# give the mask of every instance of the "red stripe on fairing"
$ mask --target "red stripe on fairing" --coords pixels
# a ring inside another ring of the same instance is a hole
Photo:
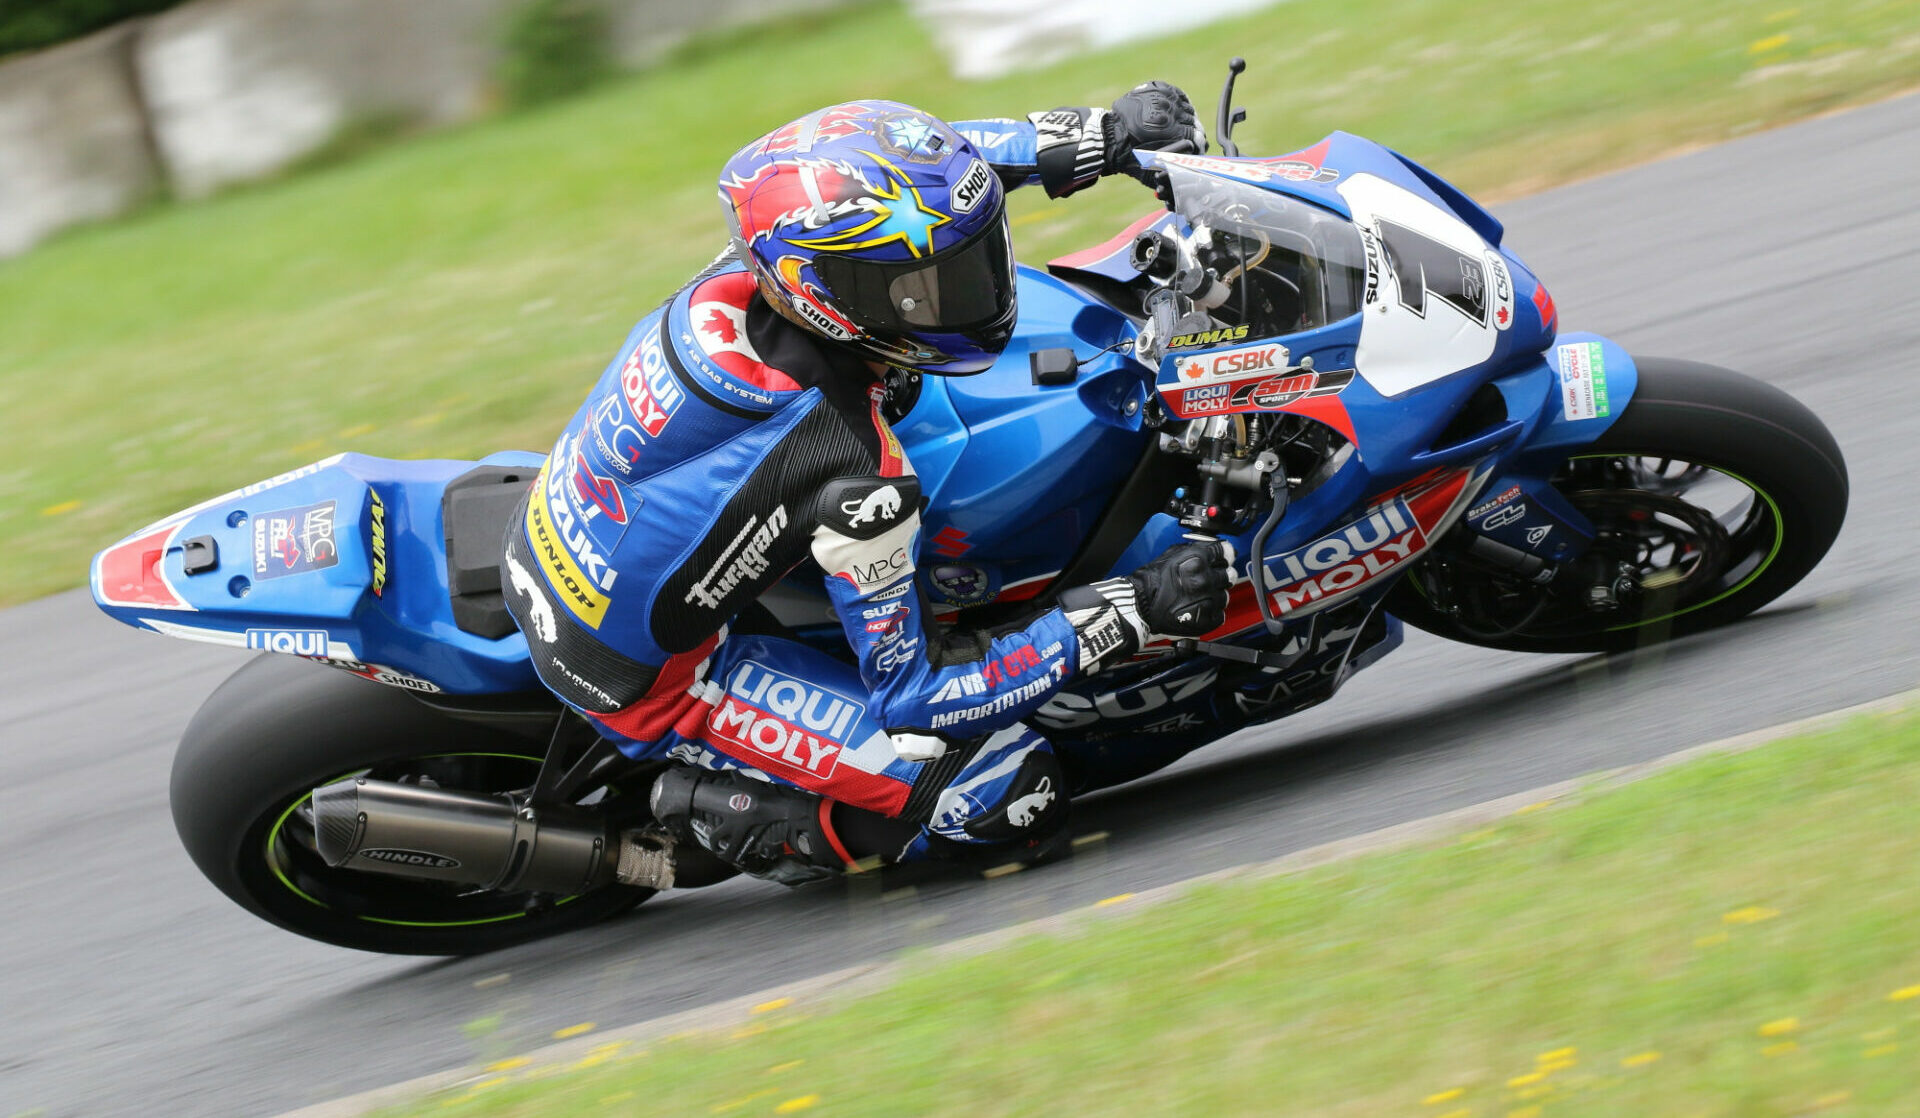
[[[1040,595],[1060,573],[1056,571],[1006,585],[995,598],[995,602],[1013,602],[1029,600]]]
[[[194,609],[173,588],[164,573],[163,562],[172,539],[184,526],[184,521],[115,545],[100,554],[99,561],[98,597],[102,605],[133,606],[178,610]]]
[[[1283,406],[1280,411],[1296,414],[1332,427],[1357,447],[1358,441],[1350,415],[1337,395],[1315,397],[1309,396]]]
[[[720,634],[715,634],[694,649],[672,657],[663,666],[646,696],[613,714],[589,714],[590,718],[612,732],[628,739],[649,743],[658,741],[674,730],[687,737],[700,734],[713,707],[691,693],[698,678],[698,669],[711,655],[720,642]]]
[[[1081,269],[1097,263],[1121,252],[1129,251],[1134,238],[1154,222],[1166,214],[1164,210],[1156,210],[1148,213],[1137,220],[1118,235],[1099,245],[1050,260],[1048,268]]]

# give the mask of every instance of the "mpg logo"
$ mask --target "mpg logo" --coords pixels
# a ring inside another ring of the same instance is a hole
[[[261,513],[252,519],[253,574],[257,579],[275,578],[331,567],[337,564],[339,557],[334,531],[335,501],[329,500],[315,504]]]

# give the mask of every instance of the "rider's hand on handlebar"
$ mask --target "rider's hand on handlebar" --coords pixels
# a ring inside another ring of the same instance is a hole
[[[1153,81],[1139,85],[1115,101],[1105,120],[1105,158],[1107,172],[1124,172],[1149,185],[1164,202],[1172,203],[1164,174],[1142,167],[1132,155],[1137,149],[1200,154],[1206,152],[1207,140],[1190,100],[1180,88],[1165,82]]]
[[[1152,635],[1180,637],[1199,637],[1224,625],[1229,592],[1233,579],[1233,548],[1227,541],[1210,540],[1177,545],[1128,576],[1136,588],[1138,613]]]

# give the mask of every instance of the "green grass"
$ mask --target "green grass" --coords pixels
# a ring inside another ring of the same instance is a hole
[[[570,1068],[507,1061],[496,1074],[403,1114],[506,1118],[580,1114],[1061,1115],[1424,1115],[1430,1118],[1671,1116],[1912,1115],[1920,1105],[1920,898],[1913,875],[1920,858],[1920,716],[1861,718],[1836,731],[1689,764],[1625,787],[1592,792],[1429,847],[1361,858],[1296,875],[1200,889],[1140,913],[1096,922],[1072,938],[1032,938],[966,961],[916,965],[895,989],[807,1017],[802,1006],[757,1015],[745,1029],[666,1040],[647,1049],[612,1042]]]
[[[1882,95],[1912,83],[1920,47],[1920,7],[1901,0],[1695,0],[1681,14],[1658,0],[1527,0],[1440,4],[1417,0],[1297,0],[1242,20],[985,84],[950,80],[918,25],[893,5],[867,6],[692,47],[667,66],[613,83],[575,101],[416,140],[196,205],[158,206],[123,222],[76,231],[0,268],[0,399],[9,463],[0,470],[0,604],[81,583],[88,554],[142,523],[211,494],[343,449],[395,456],[474,456],[499,447],[543,448],[634,321],[716,251],[723,234],[712,185],[719,164],[743,141],[825,102],[875,94],[906,99],[952,118],[1106,101],[1137,80],[1164,76],[1193,90],[1208,118],[1226,55],[1247,55],[1245,147],[1275,153],[1306,145],[1337,126],[1397,146],[1475,191],[1501,196]],[[1130,181],[1115,181],[1060,205],[1025,196],[1015,201],[1022,254],[1032,260],[1100,238],[1153,203]]]

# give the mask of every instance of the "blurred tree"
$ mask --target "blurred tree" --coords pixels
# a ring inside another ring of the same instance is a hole
[[[508,103],[523,106],[559,99],[584,90],[608,74],[613,67],[609,46],[609,18],[606,9],[595,0],[530,0],[514,10],[506,23],[500,77]]]
[[[183,0],[0,0],[0,55],[38,49],[81,36],[125,19],[161,11],[176,5]]]

